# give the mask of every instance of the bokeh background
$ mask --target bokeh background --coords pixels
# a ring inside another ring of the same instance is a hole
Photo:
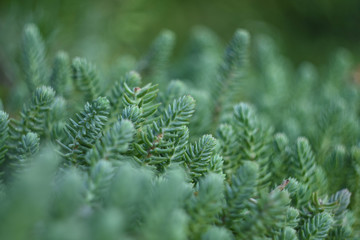
[[[174,57],[180,52],[189,36],[192,27],[202,25],[211,28],[225,45],[235,30],[240,27],[248,30],[253,36],[260,33],[269,35],[274,39],[283,54],[292,60],[295,65],[307,60],[319,66],[326,61],[334,50],[340,47],[348,49],[355,57],[360,55],[360,0],[304,0],[300,1],[296,0],[176,0],[105,0],[100,1],[90,0],[1,0],[0,5],[0,96],[5,97],[9,90],[19,79],[19,71],[21,32],[25,23],[32,22],[37,24],[47,44],[47,53],[51,58],[57,49],[62,49],[68,52],[72,57],[77,56],[87,57],[99,66],[103,67],[116,60],[119,56],[130,55],[137,57],[141,56],[158,33],[163,29],[169,29],[175,32],[177,40]]]

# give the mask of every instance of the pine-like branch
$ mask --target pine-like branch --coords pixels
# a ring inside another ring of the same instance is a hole
[[[238,29],[231,40],[226,49],[225,52],[223,61],[219,68],[218,75],[216,81],[213,85],[211,91],[211,95],[214,100],[215,110],[215,117],[219,117],[219,113],[220,115],[225,109],[224,103],[231,107],[233,99],[232,92],[235,92],[233,88],[237,88],[240,73],[244,74],[247,64],[247,59],[248,51],[250,40],[250,36],[248,32],[242,29]]]
[[[66,127],[65,131],[68,137],[68,141],[64,143],[59,142],[64,149],[64,155],[71,163],[76,164],[85,164],[85,156],[88,150],[90,150],[98,139],[102,136],[102,130],[107,122],[109,113],[110,105],[109,101],[104,97],[100,97],[90,103],[86,103],[83,111],[76,115],[76,120],[70,119]]]
[[[239,168],[236,173],[232,175],[231,183],[226,185],[226,192],[225,192],[227,207],[225,208],[224,217],[225,224],[229,227],[232,228],[238,224],[237,221],[243,217],[244,211],[248,202],[252,196],[256,193],[256,188],[259,168],[257,163],[247,161]]]
[[[136,87],[132,89],[129,88],[126,82],[124,82],[124,87],[123,85],[124,90],[123,95],[123,103],[125,107],[131,106],[135,106],[139,107],[142,111],[142,119],[150,121],[149,118],[156,113],[157,109],[160,104],[161,103],[155,103],[154,100],[156,99],[158,91],[157,85],[153,85],[149,84],[142,88]]]
[[[22,52],[23,70],[25,74],[25,79],[29,89],[31,93],[38,87],[42,85],[47,85],[47,77],[45,61],[45,47],[39,31],[36,25],[32,24],[27,24],[24,29],[23,33],[22,42]]]
[[[298,238],[296,234],[296,230],[292,229],[294,228],[287,227],[285,228],[281,231],[279,235],[275,236],[275,240],[298,240]]]
[[[5,157],[7,150],[8,150],[6,145],[8,138],[8,122],[9,124],[8,116],[9,118],[8,114],[0,110],[0,165],[2,164],[5,159]]]
[[[86,59],[77,57],[77,58],[73,59],[72,64],[72,78],[74,79],[76,87],[82,92],[83,92],[85,97],[85,101],[91,101],[99,97],[100,93],[99,76],[98,78],[97,72],[94,65],[88,61]]]
[[[117,122],[106,132],[105,132],[103,137],[97,140],[97,141],[93,148],[88,152],[86,156],[86,160],[88,164],[93,165],[97,162],[103,160],[110,161],[114,161],[120,158],[122,153],[125,153],[128,149],[129,145],[133,139],[134,133],[135,133],[133,125],[130,121],[126,120],[122,120]]]
[[[211,226],[208,230],[207,232],[202,235],[201,240],[216,240],[220,239],[225,240],[229,240],[233,239],[231,232],[224,228],[222,228],[215,226]]]
[[[337,239],[342,240],[348,239],[351,237],[352,233],[352,227],[348,220],[347,213],[348,215],[348,207],[350,203],[350,201],[351,193],[346,189],[344,189],[337,192],[330,197],[329,202],[336,202],[338,203],[337,208],[334,209],[333,216],[334,222],[333,227],[329,232],[329,239],[333,240]]]
[[[186,125],[188,125],[190,118],[194,112],[195,106],[195,100],[190,96],[185,96],[175,100],[172,104],[170,104],[161,119],[146,127],[146,131],[141,132],[141,143],[135,143],[134,146],[137,151],[147,164],[156,165],[161,168],[167,165],[172,161],[177,161],[181,160],[185,151],[189,135]]]
[[[44,133],[48,119],[48,113],[54,101],[55,93],[52,88],[43,86],[36,89],[33,95],[30,103],[24,106],[20,114],[21,118],[18,120],[11,119],[9,126],[10,130],[10,141],[9,145],[12,149],[16,148],[17,143],[21,138],[21,137],[29,132],[33,132],[38,134],[40,136]]]
[[[293,176],[298,179],[302,182],[307,185],[312,189],[316,182],[315,173],[317,165],[316,166],[314,155],[312,151],[311,147],[307,139],[302,137],[298,139],[296,145],[296,151],[292,164],[291,168],[293,172]]]
[[[291,149],[289,145],[289,140],[285,134],[283,133],[278,133],[274,135],[273,142],[273,149],[274,149],[273,153],[271,157],[271,166],[269,170],[273,173],[272,174],[273,182],[280,182],[284,179],[289,177],[288,167],[290,163],[291,155],[292,154]]]
[[[165,79],[166,81],[166,69],[168,61],[173,49],[175,41],[175,37],[174,33],[168,30],[163,30],[159,35],[154,41],[151,46],[147,53],[139,62],[136,68],[137,71],[151,81],[160,84],[160,86],[166,86]]]
[[[66,138],[64,130],[65,128],[66,123],[66,119],[68,116],[66,102],[64,98],[62,97],[56,97],[53,103],[49,112],[48,113],[48,119],[46,129],[46,135],[47,139],[51,139],[52,141],[56,142],[56,140],[63,140]]]
[[[144,119],[142,116],[142,109],[141,109],[137,106],[129,106],[124,108],[119,119],[124,119],[128,120],[133,123],[134,127],[137,129],[141,127],[141,123],[145,122],[144,121]]]
[[[107,196],[107,194],[110,188],[112,179],[114,174],[114,169],[111,164],[111,163],[105,160],[99,160],[91,169],[90,175],[89,178],[87,185],[88,190],[86,200],[89,202],[94,204],[104,200]]]
[[[2,170],[3,164],[5,160],[5,156],[8,150],[8,148],[7,143],[9,134],[8,133],[9,128],[8,127],[9,120],[8,119],[9,115],[1,110],[0,111],[0,170],[1,168],[0,175],[0,185],[2,182],[2,177],[3,173]]]
[[[285,191],[274,191],[269,194],[261,195],[259,199],[255,199],[248,202],[247,207],[249,212],[245,214],[242,220],[237,226],[235,225],[234,227],[237,234],[241,239],[252,239],[256,237],[262,238],[270,234],[272,228],[273,229],[280,228],[283,222],[286,218],[287,209],[290,201],[288,195]]]
[[[351,194],[348,189],[344,189],[337,192],[330,197],[329,202],[336,202],[338,203],[338,207],[335,209],[334,214],[334,220],[336,225],[339,226],[343,225],[344,223],[344,218],[348,210],[347,209],[350,203]]]
[[[70,61],[69,57],[67,53],[62,51],[59,51],[56,55],[54,60],[51,77],[50,76],[50,81],[51,85],[54,89],[58,95],[63,96],[69,96],[69,95],[71,91],[71,70]]]
[[[10,164],[16,169],[25,169],[27,165],[31,159],[30,158],[36,154],[39,150],[40,143],[40,139],[36,133],[29,132],[28,134],[22,136],[21,140],[16,149],[16,151],[14,154],[15,157]]]
[[[140,76],[137,72],[132,71],[128,73],[118,81],[116,82],[111,90],[111,94],[109,98],[111,106],[111,114],[113,117],[117,117],[117,115],[121,113],[122,109],[126,106],[129,106],[124,104],[124,99],[123,99],[125,92],[125,84],[130,88],[136,88],[140,85],[141,81],[141,77]],[[131,93],[132,97],[134,95],[132,91]],[[127,97],[131,98],[130,96]]]
[[[225,178],[225,175],[223,171],[223,159],[221,155],[219,154],[215,154],[210,160],[208,168],[208,171],[211,172],[219,174]]]
[[[270,185],[271,171],[269,171],[270,165],[270,154],[269,150],[271,141],[270,134],[271,129],[266,132],[258,121],[256,117],[255,111],[252,106],[245,103],[241,103],[234,106],[234,120],[233,127],[236,138],[238,152],[232,157],[234,162],[232,167],[236,169],[243,161],[256,161],[259,165],[259,179],[258,184],[259,188],[266,188]]]
[[[186,151],[185,158],[185,162],[189,172],[190,176],[193,180],[196,183],[200,177],[209,171],[210,162],[215,153],[215,148],[217,143],[216,139],[209,135],[205,135],[196,142],[188,147]]]
[[[325,213],[320,213],[316,215],[307,221],[305,223],[302,228],[299,236],[301,240],[318,240],[325,239],[328,235],[328,233],[331,228],[333,223],[333,219],[329,213],[323,212]]]
[[[40,139],[36,133],[29,132],[28,134],[22,136],[21,139],[17,145],[17,147],[12,153],[11,158],[9,162],[9,167],[11,167],[7,169],[7,177],[10,176],[16,176],[18,177],[22,175],[25,170],[29,168],[34,159],[33,159],[35,155],[39,152],[40,144]]]
[[[211,225],[215,223],[223,207],[224,203],[224,194],[223,196],[224,188],[223,179],[221,175],[211,173],[202,178],[201,178],[195,191],[196,191],[194,195],[191,199],[187,207],[187,211],[191,217],[190,228],[191,234],[195,240],[201,233],[202,233]]]

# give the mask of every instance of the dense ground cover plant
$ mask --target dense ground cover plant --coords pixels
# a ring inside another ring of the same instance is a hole
[[[359,201],[360,161],[358,109],[359,94],[356,84],[350,82],[351,60],[348,52],[340,51],[335,55],[328,68],[319,72],[309,62],[295,70],[283,56],[279,55],[271,39],[260,35],[252,42],[246,30],[237,30],[227,47],[223,57],[216,37],[207,29],[199,28],[195,30],[181,59],[172,65],[169,60],[174,43],[174,35],[169,31],[162,32],[144,56],[137,63],[124,61],[117,64],[109,74],[101,76],[92,62],[82,58],[71,59],[66,52],[59,52],[55,57],[52,68],[47,67],[45,47],[37,27],[30,24],[25,27],[23,34],[23,70],[28,92],[19,88],[19,95],[28,98],[18,116],[10,108],[11,117],[2,109],[0,113],[0,166],[1,170],[0,213],[0,239],[265,239],[359,239],[360,215]]]

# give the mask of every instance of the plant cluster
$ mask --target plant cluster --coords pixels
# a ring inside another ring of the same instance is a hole
[[[162,32],[150,48],[149,52],[136,63],[123,62],[105,77],[100,75],[93,64],[84,58],[75,58],[71,61],[67,53],[59,52],[55,57],[52,69],[47,67],[45,47],[37,27],[31,24],[25,27],[23,34],[23,71],[29,92],[22,95],[30,95],[19,115],[9,116],[4,110],[0,110],[0,239],[178,239],[201,239],[205,240],[248,239],[304,240],[317,239],[358,239],[360,235],[360,192],[357,187],[360,183],[360,147],[357,142],[360,131],[358,116],[359,91],[354,83],[348,82],[352,65],[349,54],[344,51],[338,52],[327,69],[320,73],[311,63],[306,63],[296,70],[278,52],[271,39],[260,35],[252,42],[246,30],[237,30],[221,58],[217,38],[208,29],[198,28],[194,32],[183,57],[173,65],[169,60],[174,44],[174,35],[169,31]]]

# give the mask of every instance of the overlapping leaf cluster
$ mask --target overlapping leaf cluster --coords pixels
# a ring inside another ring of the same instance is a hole
[[[148,54],[115,81],[107,80],[108,86],[101,86],[101,77],[93,64],[84,59],[76,58],[71,63],[67,54],[61,51],[56,56],[52,70],[47,70],[45,50],[40,34],[33,24],[25,28],[23,40],[25,78],[33,94],[18,117],[10,117],[4,111],[0,110],[0,223],[0,239],[223,239],[355,239],[359,237],[360,193],[356,186],[360,183],[360,148],[356,145],[360,130],[357,118],[358,91],[355,86],[342,82],[351,67],[342,54],[335,62],[323,81],[318,81],[314,66],[305,63],[295,74],[284,58],[277,53],[269,39],[262,37],[255,39],[254,54],[250,54],[250,36],[244,29],[236,31],[226,50],[223,60],[219,57],[217,40],[209,30],[198,28],[191,39],[187,53],[173,68],[168,65],[174,38],[173,34],[166,30],[156,39]],[[166,81],[173,76],[184,80]],[[252,101],[254,105],[244,102],[236,103],[240,100]]]

